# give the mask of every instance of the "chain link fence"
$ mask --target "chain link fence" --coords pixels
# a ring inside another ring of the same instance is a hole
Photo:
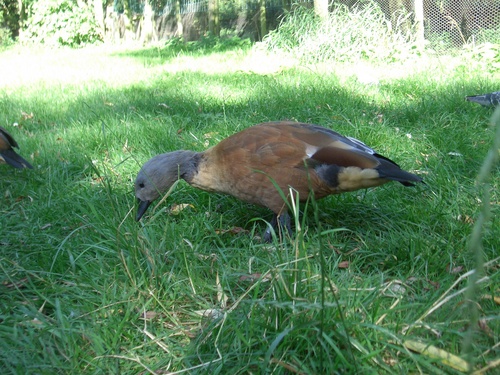
[[[500,0],[376,0],[389,21],[399,27],[405,27],[405,21],[416,23],[415,15],[417,11],[416,7],[421,3],[423,14],[423,22],[424,38],[433,45],[448,48],[460,47],[468,43],[483,43],[488,42],[495,43],[499,42],[500,20]]]

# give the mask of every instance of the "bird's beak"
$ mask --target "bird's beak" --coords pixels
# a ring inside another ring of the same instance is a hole
[[[139,221],[146,211],[151,203],[151,201],[143,201],[139,199],[138,200],[139,204],[138,206],[136,218],[136,221]]]

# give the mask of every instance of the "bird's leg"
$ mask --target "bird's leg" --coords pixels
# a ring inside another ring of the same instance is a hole
[[[263,236],[263,241],[267,243],[272,242],[272,233],[273,231],[281,235],[285,235],[285,232],[292,236],[291,221],[290,216],[285,212],[279,215],[274,214],[272,219]]]
[[[280,232],[285,235],[285,231],[290,237],[292,235],[291,220],[291,219],[287,212],[285,212],[278,216],[279,226]]]
[[[267,226],[265,231],[263,235],[263,241],[267,243],[273,242],[272,241],[272,232],[276,230],[277,226],[277,216],[278,215],[274,214],[272,219],[268,226]]]

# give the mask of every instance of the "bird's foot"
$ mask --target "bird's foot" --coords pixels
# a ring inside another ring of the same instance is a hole
[[[291,222],[290,216],[286,213],[279,215],[279,216],[275,214],[272,219],[263,235],[263,241],[267,243],[272,242],[273,237],[273,233],[278,234],[280,239],[286,233],[291,236],[292,235]]]

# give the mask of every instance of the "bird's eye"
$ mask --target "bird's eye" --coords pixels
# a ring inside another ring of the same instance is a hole
[[[142,188],[146,187],[145,186],[144,183],[139,183],[139,187]]]

